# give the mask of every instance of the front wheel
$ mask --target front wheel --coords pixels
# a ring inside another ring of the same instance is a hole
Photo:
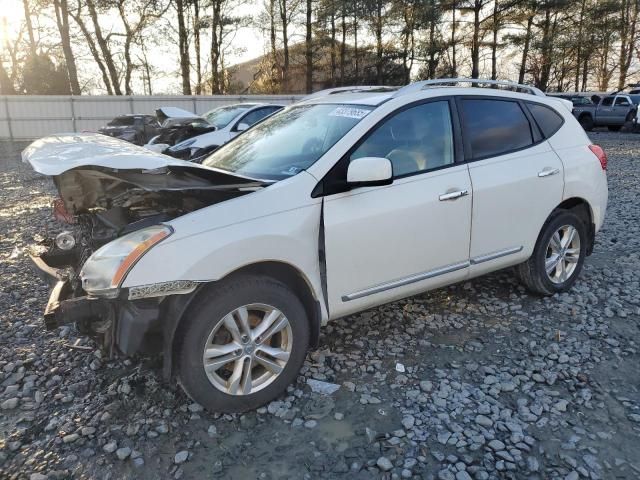
[[[283,392],[295,379],[303,363],[309,343],[310,330],[306,312],[300,301],[286,285],[267,277],[253,276],[239,276],[214,286],[208,291],[203,292],[190,308],[180,329],[176,353],[180,383],[191,398],[212,412],[233,413],[254,409],[271,401]]]
[[[533,292],[544,295],[552,295],[556,293],[567,291],[575,282],[582,268],[587,249],[587,229],[583,221],[571,211],[560,210],[553,213],[545,224],[539,237],[532,255],[529,260],[517,266],[518,275],[527,288]]]

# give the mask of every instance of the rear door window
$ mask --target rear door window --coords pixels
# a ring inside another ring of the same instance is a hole
[[[548,138],[557,132],[564,122],[563,117],[550,107],[541,104],[533,103],[526,103],[527,107],[532,115],[535,121],[542,132],[545,138]]]
[[[479,159],[503,154],[531,146],[534,142],[531,127],[525,114],[522,110],[518,102],[507,100],[481,99],[471,98],[473,99],[462,99],[462,114],[464,133],[467,143],[471,150],[472,159]]]
[[[602,100],[601,106],[612,106],[614,98],[612,97],[607,97]]]

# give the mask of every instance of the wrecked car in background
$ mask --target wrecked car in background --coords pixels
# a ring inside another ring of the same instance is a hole
[[[156,110],[156,116],[161,126],[159,130],[159,134],[149,140],[145,147],[157,152],[163,152],[167,148],[186,139],[215,130],[215,126],[211,125],[206,119],[192,112],[175,107],[162,107]]]
[[[283,109],[284,105],[240,103],[217,108],[206,112],[202,117],[214,127],[212,131],[204,133],[178,143],[162,152],[173,157],[200,163],[208,155],[232,139],[239,134],[265,118]]]
[[[99,129],[98,133],[127,141],[136,145],[142,145],[152,141],[160,135],[170,138],[175,137],[177,142],[188,137],[180,135],[179,130],[184,127],[188,130],[193,122],[204,125],[209,125],[199,116],[186,110],[175,107],[160,107],[155,111],[155,115],[139,114],[129,114],[116,117],[105,126]],[[200,133],[211,130],[204,128]]]
[[[101,134],[127,141],[137,145],[141,145],[147,142],[151,138],[158,134],[160,126],[155,116],[151,115],[147,115],[129,114],[116,117],[98,130]]]
[[[210,124],[203,118],[186,119],[178,118],[172,118],[165,121],[162,126],[160,134],[154,137],[144,146],[149,149],[159,152],[163,152],[169,147],[195,136],[213,131],[217,128]]]

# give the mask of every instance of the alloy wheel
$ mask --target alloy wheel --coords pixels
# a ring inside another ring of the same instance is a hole
[[[548,278],[555,284],[561,284],[567,281],[575,273],[580,257],[580,236],[578,230],[574,227],[570,225],[564,225],[554,232],[549,241],[546,251],[545,264],[545,268]]]
[[[209,334],[203,353],[203,366],[209,380],[218,390],[231,395],[248,395],[264,388],[275,380],[285,367],[289,359],[293,344],[293,336],[291,326],[285,315],[275,307],[264,304],[249,304],[237,308],[220,319]]]

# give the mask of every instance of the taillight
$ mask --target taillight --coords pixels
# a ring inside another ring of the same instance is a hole
[[[589,145],[589,149],[593,152],[600,162],[602,169],[605,170],[607,169],[607,156],[603,149],[599,146],[594,144],[590,144],[592,145]]]

